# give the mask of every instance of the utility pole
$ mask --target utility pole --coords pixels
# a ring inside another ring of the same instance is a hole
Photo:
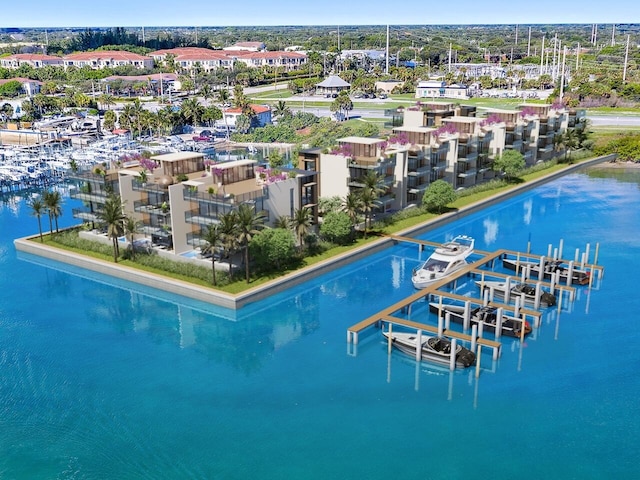
[[[623,78],[622,80],[624,84],[626,81],[627,66],[628,60],[628,55],[630,39],[630,35],[628,35],[627,38],[626,46],[625,51],[625,56],[623,72]]]
[[[451,72],[451,66],[452,48],[452,43],[450,43],[449,54],[448,68],[448,72]]]
[[[580,43],[577,44],[576,55],[576,72],[578,71],[579,65],[580,46]]]
[[[143,25],[142,27],[142,41],[144,47],[145,44],[145,30]]]
[[[515,44],[517,47],[518,41],[518,24],[516,24],[515,29]]]
[[[564,47],[561,71],[560,94],[559,95],[561,101],[563,98],[564,91],[565,73],[565,65],[567,48],[566,46]]]
[[[612,29],[611,46],[614,47],[615,45],[615,32],[616,28],[615,24],[612,25]]]
[[[387,27],[386,36],[386,59],[385,74],[389,75],[389,30],[390,28],[388,23]]]
[[[531,27],[529,27],[528,30],[528,40],[527,53],[527,57],[530,57],[531,39]]]
[[[554,37],[553,53],[552,64],[552,77],[555,82],[556,79],[557,64],[556,61],[556,50],[558,47],[558,43],[557,32]],[[558,50],[558,58],[559,56],[559,48]]]
[[[545,52],[545,40],[546,36],[543,36],[541,50],[540,70],[540,75],[544,74],[543,73],[544,60]]]

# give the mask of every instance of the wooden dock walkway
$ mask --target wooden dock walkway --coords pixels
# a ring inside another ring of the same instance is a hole
[[[393,323],[438,334],[438,328],[414,321],[393,316],[397,312],[403,312],[411,316],[411,308],[414,303],[422,300],[437,299],[447,299],[479,306],[487,304],[486,298],[474,298],[438,290],[443,286],[454,283],[460,278],[464,276],[480,277],[481,283],[485,278],[512,279],[514,283],[521,281],[523,275],[510,275],[483,269],[488,265],[495,266],[495,260],[504,258],[508,255],[512,255],[525,261],[537,261],[541,256],[504,249],[491,252],[474,250],[474,255],[480,255],[481,258],[469,264],[451,276],[432,283],[427,288],[419,290],[400,301],[353,325],[347,329],[347,342],[357,344],[359,334],[371,326],[381,324],[382,322]],[[524,320],[528,317],[533,319],[534,326],[539,326],[542,314],[540,311],[512,305],[495,302],[490,298],[489,304],[504,311],[520,317]],[[500,343],[479,337],[475,339],[466,334],[447,329],[446,335],[465,341],[474,341],[483,346],[494,349],[494,356],[500,353]],[[560,293],[560,301],[564,292],[568,292],[570,301],[574,299],[576,288],[572,286],[535,280],[536,284],[549,289],[558,289]],[[418,244],[421,248],[425,246],[436,248],[442,244],[434,242],[396,235],[388,235],[394,241]],[[604,267],[594,264],[586,264],[586,268],[592,271],[602,271]],[[532,279],[524,279],[533,283]],[[563,302],[559,301],[559,309]],[[568,260],[561,260],[567,264]]]

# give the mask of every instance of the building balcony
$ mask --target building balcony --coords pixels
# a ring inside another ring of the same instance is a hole
[[[162,205],[156,205],[150,204],[145,201],[134,201],[134,211],[140,213],[158,216],[164,218],[168,217],[170,214],[170,210],[168,206],[163,207]]]
[[[475,177],[477,173],[477,169],[473,168],[471,168],[464,171],[459,171],[457,175],[460,178],[464,178]]]
[[[519,151],[522,151],[523,146],[523,142],[520,140],[515,140],[517,141],[513,141],[513,143],[509,144],[505,144],[505,149],[511,149]]]
[[[72,188],[69,193],[71,198],[79,200],[86,202],[90,202],[94,203],[103,204],[107,201],[107,197],[106,193],[91,193],[83,192],[79,189]]]
[[[94,222],[98,223],[102,221],[101,220],[98,213],[85,210],[81,209],[72,209],[72,213],[73,217],[81,220],[84,222]]]
[[[468,152],[467,154],[463,156],[459,156],[457,160],[460,162],[460,161],[465,162],[473,162],[477,161],[478,157],[478,152]]]
[[[395,155],[389,158],[383,157],[353,157],[349,163],[349,168],[358,168],[370,170],[373,169],[383,169],[389,167],[395,167],[396,163]]]
[[[414,177],[419,177],[427,175],[431,172],[432,168],[431,166],[425,166],[421,168],[414,170],[410,170],[407,172],[407,176]]]

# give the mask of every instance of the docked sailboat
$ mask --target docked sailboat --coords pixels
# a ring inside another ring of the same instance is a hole
[[[451,347],[452,343],[448,338],[442,337],[422,335],[418,336],[417,333],[399,332],[390,332],[383,331],[383,336],[388,340],[391,334],[392,344],[402,352],[409,355],[415,356],[417,348],[421,348],[421,358],[425,360],[441,364],[449,365],[451,361],[451,357],[454,353],[456,367],[462,368],[466,368],[474,364],[476,360],[476,355],[472,351],[461,345],[456,345],[455,352],[452,354]],[[420,339],[420,346],[418,346],[418,339]]]
[[[412,276],[412,282],[415,288],[422,289],[437,281],[448,277],[463,268],[467,265],[467,257],[473,253],[474,245],[474,239],[465,235],[455,237],[452,241],[444,243],[436,248],[429,258],[418,268],[414,269]]]
[[[569,274],[571,276],[571,284],[586,285],[590,282],[590,272],[580,269],[570,269],[567,264],[559,260],[552,260],[545,263],[543,267],[543,279],[551,279],[553,275],[559,274],[560,281],[568,283]],[[503,266],[508,269],[516,271],[519,273],[530,268],[531,275],[540,278],[540,262],[520,261],[516,259],[508,258],[503,258]]]
[[[471,324],[482,324],[485,331],[495,332],[497,328],[498,314],[498,308],[491,306],[482,306],[470,310],[469,315],[469,320]],[[532,330],[531,325],[526,320],[503,314],[501,324],[501,334],[519,338],[522,336],[522,330],[524,327],[524,335],[528,335]],[[451,321],[463,324],[465,308],[463,305],[449,304],[443,304],[432,302],[429,305],[431,311],[435,313],[441,312],[443,316],[449,313]]]

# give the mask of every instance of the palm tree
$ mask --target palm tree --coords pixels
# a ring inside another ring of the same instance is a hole
[[[116,194],[111,194],[107,199],[103,207],[102,211],[98,213],[99,218],[107,225],[107,235],[112,240],[114,259],[116,263],[119,255],[119,237],[123,235],[125,230],[125,225],[124,225],[126,217],[123,211],[122,202],[120,196]]]
[[[228,103],[230,98],[230,94],[228,89],[226,88],[222,88],[217,91],[217,98],[220,103],[224,105]]]
[[[222,237],[222,247],[225,255],[228,259],[229,267],[229,277],[233,278],[232,263],[232,255],[237,246],[237,240],[238,230],[235,210],[227,213],[220,215],[219,220],[220,222],[219,227]]]
[[[277,218],[274,222],[274,228],[278,228],[288,230],[291,228],[291,217],[290,217],[286,215],[282,215]]]
[[[277,104],[274,107],[274,108],[273,112],[275,117],[280,118],[291,112],[289,108],[284,100],[279,100]]]
[[[369,190],[372,192],[376,199],[380,196],[386,191],[386,187],[384,184],[384,176],[377,174],[374,170],[369,170],[366,175],[361,178],[362,183],[364,184],[364,188]]]
[[[295,210],[292,219],[291,218],[292,227],[296,235],[301,251],[304,246],[304,238],[308,233],[311,227],[312,223],[312,213],[310,209],[306,207],[302,207],[302,208]]]
[[[245,267],[246,281],[248,284],[250,280],[249,261],[249,244],[253,236],[259,232],[259,230],[263,228],[266,217],[263,212],[255,212],[255,208],[247,204],[241,204],[236,212],[238,232],[238,240],[244,251],[244,259]]]
[[[578,135],[575,129],[567,129],[564,135],[565,156],[565,160],[567,160],[567,156],[571,153],[570,152],[578,147],[579,143]]]
[[[141,228],[141,222],[137,221],[132,215],[128,215],[124,217],[123,225],[124,233],[127,238],[129,242],[129,247],[131,251],[131,260],[135,259],[135,251],[134,244],[135,234],[139,233]]]
[[[249,98],[244,94],[243,86],[237,83],[234,89],[234,106],[241,109],[245,114],[245,110],[250,106]]]
[[[213,92],[211,87],[209,84],[205,84],[200,87],[200,94],[203,98],[206,102],[207,101],[212,98]]]
[[[204,107],[200,104],[196,98],[192,98],[183,100],[181,107],[181,112],[186,124],[190,124],[194,126],[198,125],[201,121],[205,111]]]
[[[41,220],[42,215],[46,212],[46,208],[42,200],[38,197],[31,200],[29,205],[32,210],[32,215],[37,217],[39,232],[41,243],[43,242],[43,237],[42,233]]]
[[[365,218],[365,224],[364,239],[367,235],[367,230],[371,223],[371,219],[373,211],[378,207],[377,195],[374,194],[373,190],[366,188],[362,188],[359,193],[361,204],[361,210],[364,214]]]
[[[105,107],[109,110],[112,108],[110,107],[116,104],[114,95],[108,94],[103,94],[99,97],[99,101],[101,105],[101,106]]]
[[[50,223],[50,230],[52,233],[53,229],[52,219],[55,219],[56,232],[57,234],[59,230],[58,225],[58,219],[62,214],[62,210],[61,206],[62,202],[62,198],[60,192],[56,191],[48,191],[43,194],[43,202],[48,212]]]
[[[343,212],[347,213],[354,227],[357,223],[359,213],[362,209],[362,201],[359,195],[355,192],[350,192],[345,198],[342,204],[341,209]]]
[[[223,235],[220,228],[219,224],[209,224],[201,239],[206,243],[202,251],[205,254],[210,254],[211,256],[212,265],[213,285],[216,285],[215,256],[216,250],[223,239]]]

